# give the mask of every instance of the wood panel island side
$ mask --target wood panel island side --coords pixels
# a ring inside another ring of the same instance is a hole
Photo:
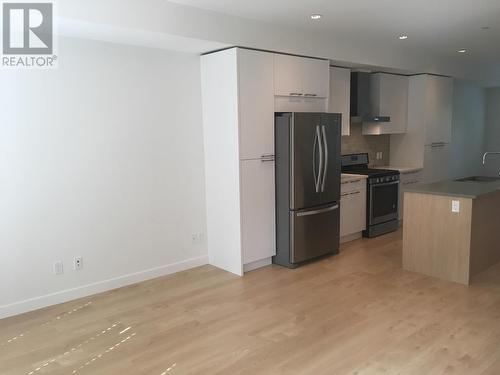
[[[405,192],[404,201],[403,242],[403,269],[463,284],[469,285],[473,277],[500,261],[500,181],[486,182],[476,182],[445,181],[436,183],[415,185]]]

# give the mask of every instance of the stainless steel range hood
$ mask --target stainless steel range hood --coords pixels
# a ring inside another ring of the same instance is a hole
[[[380,113],[372,113],[371,98],[371,92],[370,73],[362,72],[351,72],[351,122],[358,122],[383,123],[392,121],[390,117]]]

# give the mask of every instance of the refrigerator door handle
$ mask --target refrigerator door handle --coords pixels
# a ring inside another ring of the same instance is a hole
[[[315,181],[315,192],[319,194],[321,185],[323,168],[323,149],[321,133],[319,127],[320,126],[316,126],[316,131],[314,140],[313,155],[312,154],[313,162],[312,160],[313,168],[313,173]],[[319,167],[317,171],[316,167],[316,151],[319,146]]]
[[[331,207],[326,208],[322,209],[315,210],[303,212],[296,213],[298,217],[309,216],[325,213],[339,209],[339,205],[338,204]]]
[[[315,188],[316,194],[318,191],[318,177],[316,171],[316,154],[318,138],[318,134],[316,131],[315,135],[313,149],[313,153],[312,157],[313,159],[312,163],[313,169],[313,175],[315,183]]]
[[[328,169],[328,141],[326,135],[326,128],[324,124],[322,127],[322,132],[324,147],[324,166],[323,177],[322,181],[321,192],[325,192],[325,187]]]

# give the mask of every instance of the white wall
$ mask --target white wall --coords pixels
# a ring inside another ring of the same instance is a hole
[[[459,59],[454,55],[437,53],[433,54],[425,53],[418,49],[404,47],[393,35],[389,35],[386,42],[381,43],[379,39],[375,40],[371,34],[359,32],[354,24],[351,33],[320,32],[321,28],[315,31],[290,26],[286,27],[271,23],[233,16],[193,7],[176,4],[166,0],[65,0],[58,2],[57,12],[60,32],[94,38],[105,38],[109,40],[128,40],[134,43],[141,39],[141,43],[162,45],[173,43],[163,40],[162,35],[167,34],[185,38],[203,40],[225,45],[250,47],[325,58],[335,60],[338,65],[345,65],[349,62],[419,73],[423,72],[440,74],[480,81],[489,86],[500,83],[500,70],[494,62],[471,62],[467,59]],[[185,44],[187,40],[182,40],[179,44]]]
[[[453,112],[452,143],[452,158],[451,173],[452,177],[465,177],[480,174],[482,169],[481,160],[483,151],[485,120],[485,90],[481,87],[475,84],[463,81],[455,80],[454,87]]]
[[[491,88],[486,90],[486,123],[485,136],[484,151],[500,151],[500,88]],[[484,171],[489,175],[498,176],[500,171],[500,155],[493,155],[488,157]]]
[[[206,233],[199,56],[74,39],[61,39],[59,46],[59,69],[55,71],[0,71],[0,317],[9,315],[155,276],[207,263],[206,242],[192,244],[191,233]],[[72,270],[73,256],[84,256],[84,270],[77,272]],[[64,260],[65,274],[58,276],[52,274],[55,260]]]

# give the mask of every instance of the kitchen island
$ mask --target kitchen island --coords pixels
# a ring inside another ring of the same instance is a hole
[[[403,269],[469,285],[474,276],[500,261],[500,179],[476,177],[457,181],[445,181],[427,184],[416,184],[406,189],[404,201]]]

